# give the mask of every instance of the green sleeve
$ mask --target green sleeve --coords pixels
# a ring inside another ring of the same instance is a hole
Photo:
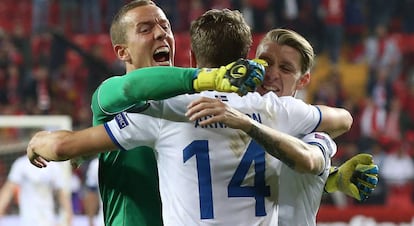
[[[107,116],[112,115],[137,106],[142,106],[148,100],[159,100],[187,93],[193,93],[193,76],[197,69],[195,68],[189,68],[167,67],[157,66],[138,69],[128,73],[123,76],[115,76],[108,79],[101,84],[92,96],[92,103],[91,105],[94,116],[94,124],[100,124],[96,121],[102,121]]]

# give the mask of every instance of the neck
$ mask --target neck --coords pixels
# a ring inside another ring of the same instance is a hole
[[[125,64],[126,69],[126,73],[128,73],[136,69],[139,69],[133,66],[135,65],[129,64]]]

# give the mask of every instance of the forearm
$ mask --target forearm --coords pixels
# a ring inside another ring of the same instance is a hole
[[[74,135],[68,136],[59,143],[59,147],[58,152],[63,158],[71,159],[75,157],[96,155],[97,154],[117,149],[116,145],[112,141],[106,131],[102,124],[99,126],[91,127],[80,131],[76,131]]]
[[[101,109],[109,114],[119,112],[127,109],[136,104],[149,100],[158,100],[165,99],[182,94],[194,92],[193,87],[193,76],[197,69],[191,68],[165,67],[148,67],[135,70],[123,76],[111,77],[100,85],[93,97]]]
[[[320,173],[324,165],[323,157],[320,150],[315,146],[306,143],[295,137],[283,133],[251,120],[252,122],[251,128],[245,132],[257,142],[271,155],[279,159],[285,164],[296,171],[303,173],[309,173],[316,174]]]
[[[226,124],[230,128],[242,130],[260,144],[268,153],[277,158],[296,171],[301,172],[320,173],[320,172],[324,166],[324,158],[318,148],[313,145],[310,145],[292,136],[280,132],[257,122],[245,114],[229,106],[220,100],[204,97],[191,102],[186,113],[190,120],[196,120],[208,116],[210,116],[198,123],[203,126],[213,124],[218,122]]]
[[[28,149],[45,159],[51,161],[64,161],[76,157],[92,155],[105,151],[115,150],[116,146],[112,142],[105,130],[103,126],[97,126],[78,131],[76,132],[63,130],[50,132],[44,131],[37,133],[32,139],[29,144]]]

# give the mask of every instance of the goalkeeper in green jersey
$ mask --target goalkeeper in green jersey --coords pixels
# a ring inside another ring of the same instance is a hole
[[[230,37],[237,39],[220,50],[226,53],[226,60],[217,58],[227,66],[211,69],[184,69],[170,67],[142,68],[152,66],[173,66],[173,58],[175,49],[174,42],[169,23],[162,11],[151,2],[146,0],[131,2],[123,7],[115,17],[111,26],[111,36],[113,47],[118,58],[125,62],[127,71],[125,76],[111,78],[102,84],[93,95],[92,108],[94,115],[93,124],[97,125],[111,119],[117,112],[125,110],[132,111],[139,111],[146,106],[144,100],[165,98],[185,92],[189,93],[212,89],[235,92],[242,94],[252,90],[263,78],[263,61],[244,61],[237,58],[246,57],[252,42],[250,30],[239,13],[223,14],[225,19],[222,23],[234,24],[228,29],[219,31],[228,35],[222,36],[222,40],[231,40]],[[161,203],[158,190],[158,178],[153,152],[150,148],[141,147],[129,152],[113,151],[99,155],[99,185],[104,211],[105,225],[161,225]],[[241,76],[249,73],[251,76],[245,77]],[[213,47],[205,49],[213,51]],[[173,78],[167,74],[174,75]]]
[[[173,36],[168,20],[160,8],[150,1],[134,1],[121,8],[112,23],[110,32],[113,48],[118,58],[125,62],[127,74],[119,77],[113,77],[104,82],[95,92],[92,99],[93,124],[97,125],[109,120],[117,113],[127,110],[132,112],[141,110],[146,107],[145,100],[154,99],[163,99],[180,94],[198,92],[209,89],[230,92],[236,92],[242,95],[248,91],[252,91],[263,79],[264,69],[262,65],[265,61],[253,61],[239,60],[235,62],[226,62],[227,66],[214,69],[205,69],[165,67],[160,66],[172,66],[175,49]],[[152,150],[146,147],[140,147],[128,152],[115,151],[99,154],[99,186],[103,204],[105,226],[125,226],[146,225],[151,226],[162,225],[161,208],[161,201],[159,196],[157,171],[155,158]],[[245,37],[240,37],[240,45],[251,46],[251,36],[246,24],[243,32],[237,31]],[[247,55],[248,47],[241,54],[235,47],[233,51],[229,45],[230,54],[241,57]],[[240,28],[236,26],[234,32]]]

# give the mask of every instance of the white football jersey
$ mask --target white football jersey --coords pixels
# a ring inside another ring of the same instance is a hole
[[[36,225],[49,226],[54,226],[57,222],[55,211],[53,192],[58,189],[63,189],[65,184],[64,169],[63,163],[49,162],[47,167],[41,169],[32,165],[26,155],[25,155],[18,158],[12,165],[10,172],[8,176],[8,180],[19,185],[19,213],[22,226]]]
[[[325,133],[316,132],[307,135],[302,138],[303,141],[312,145],[317,145],[323,153],[325,160],[325,166],[322,172],[318,175],[300,173],[293,170],[283,163],[281,167],[279,187],[279,212],[278,214],[279,226],[316,226],[316,217],[320,204],[325,184],[329,174],[329,170],[331,166],[331,159],[335,154],[337,150],[337,147],[334,141]]]
[[[213,92],[203,92],[202,94],[184,95],[158,102],[151,102],[151,107],[142,114],[122,113],[104,125],[114,142],[119,145],[121,149],[128,150],[137,146],[148,146],[154,148],[157,156],[164,222],[165,226],[174,225],[277,225],[277,216],[278,176],[275,170],[281,162],[275,158],[267,155],[263,149],[247,135],[240,130],[231,129],[220,123],[208,126],[199,126],[200,121],[190,122],[183,116],[189,103],[201,96],[205,96],[218,98],[257,121],[286,133],[299,137],[311,132],[317,127],[321,119],[319,109],[294,98],[279,98],[271,92],[262,97],[255,92],[244,97],[240,97],[236,94]],[[179,120],[182,122],[174,122],[170,120]]]

